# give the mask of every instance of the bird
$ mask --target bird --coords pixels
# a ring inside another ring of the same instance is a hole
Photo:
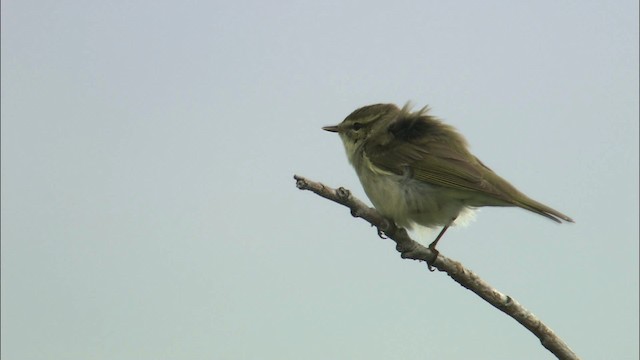
[[[418,226],[443,229],[428,247],[436,252],[436,246],[448,228],[456,224],[456,220],[480,207],[519,207],[557,222],[575,222],[572,218],[527,196],[497,174],[470,152],[467,140],[452,126],[430,114],[428,106],[412,112],[410,102],[401,108],[392,103],[379,103],[361,107],[352,112],[338,125],[326,126],[322,130],[339,134],[344,146],[348,160],[354,168],[367,196],[380,214],[394,221],[396,225],[410,230]]]

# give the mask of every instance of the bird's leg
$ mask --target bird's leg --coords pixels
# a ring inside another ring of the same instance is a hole
[[[428,267],[430,271],[434,271],[435,270],[432,265],[435,261],[437,258],[439,254],[439,252],[436,248],[436,246],[439,241],[442,237],[448,228],[452,225],[456,218],[454,218],[446,225],[445,225],[434,241],[430,243],[429,248],[434,254],[433,260],[429,262],[427,262]]]
[[[446,231],[449,227],[451,225],[447,224],[449,225],[444,226],[440,233],[439,234],[434,241],[430,243],[429,248],[433,251],[437,251],[435,248],[437,244]]]

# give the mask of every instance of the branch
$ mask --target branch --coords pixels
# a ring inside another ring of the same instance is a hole
[[[450,277],[464,287],[470,290],[499,310],[510,316],[539,338],[543,346],[551,352],[559,359],[579,359],[575,353],[545,324],[511,297],[500,292],[492,287],[473,272],[467,269],[460,263],[446,257],[441,254],[436,254],[430,249],[411,239],[403,228],[398,228],[393,222],[380,215],[377,211],[351,195],[350,191],[344,188],[333,189],[320,183],[309,180],[301,176],[294,175],[297,187],[302,190],[309,190],[320,196],[350,208],[352,216],[362,218],[374,226],[397,244],[396,248],[401,254],[402,258],[424,261],[440,271],[446,272]]]

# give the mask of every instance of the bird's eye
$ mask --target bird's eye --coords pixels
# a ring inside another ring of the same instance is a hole
[[[356,131],[362,128],[363,127],[361,123],[357,122],[354,122],[352,126],[355,131],[356,129]]]

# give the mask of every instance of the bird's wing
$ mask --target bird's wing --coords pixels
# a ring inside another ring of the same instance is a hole
[[[449,144],[441,140],[411,142],[401,141],[390,141],[386,143],[370,143],[365,149],[365,154],[372,165],[385,171],[401,175],[409,173],[415,179],[438,186],[458,190],[478,192],[495,199],[511,203],[511,196],[508,195],[507,190],[516,190],[507,182],[498,176],[464,148],[462,144]]]

